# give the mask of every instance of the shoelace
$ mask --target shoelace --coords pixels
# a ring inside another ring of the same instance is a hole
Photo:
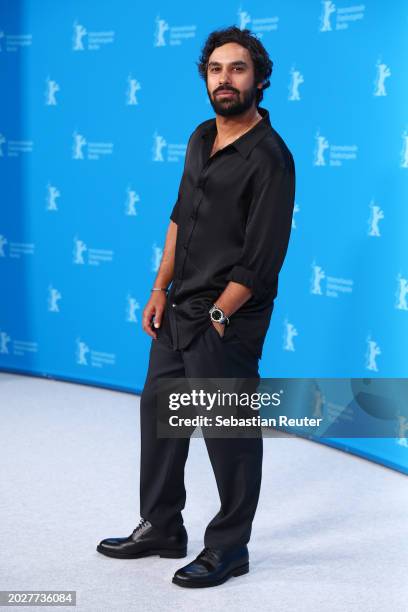
[[[141,518],[139,523],[137,527],[133,530],[132,535],[133,535],[137,532],[151,525],[150,522],[143,518]]]

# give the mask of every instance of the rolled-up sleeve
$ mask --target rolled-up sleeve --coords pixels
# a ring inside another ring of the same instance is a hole
[[[173,207],[172,211],[170,215],[170,219],[175,223],[178,224],[178,217],[179,213],[180,203],[179,196],[176,202]]]
[[[277,162],[276,167],[255,188],[250,204],[247,218],[244,243],[240,257],[227,276],[227,281],[234,281],[250,288],[256,300],[262,300],[276,285],[279,272],[283,264],[288,246],[292,224],[295,190],[295,169],[292,157],[289,164],[284,165]]]
[[[179,224],[179,217],[181,201],[181,197],[184,175],[185,175],[186,169],[188,162],[188,158],[190,151],[191,146],[190,145],[192,138],[196,131],[196,129],[190,136],[186,147],[186,151],[184,160],[184,164],[183,171],[179,186],[177,199],[174,205],[170,214],[170,218],[174,223]]]

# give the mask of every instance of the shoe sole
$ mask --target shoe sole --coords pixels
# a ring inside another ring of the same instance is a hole
[[[234,577],[240,576],[249,572],[249,562],[233,570],[228,574],[222,578],[215,581],[209,581],[205,582],[198,580],[193,579],[189,581],[185,581],[176,577],[173,577],[172,582],[179,586],[191,588],[196,588],[217,586],[226,582],[229,578]]]
[[[187,548],[183,549],[176,550],[168,549],[151,549],[138,553],[133,554],[125,553],[121,553],[113,551],[109,551],[104,549],[98,545],[95,549],[100,553],[113,558],[127,558],[131,559],[144,557],[149,556],[157,555],[164,558],[183,558],[187,556]]]

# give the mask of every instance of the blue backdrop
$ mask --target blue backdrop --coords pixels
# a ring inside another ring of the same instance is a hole
[[[408,303],[407,205],[408,147],[406,1],[370,0],[364,3],[299,0],[239,2],[151,2],[144,6],[131,0],[108,1],[0,0],[0,276],[0,367],[4,370],[27,372],[138,392],[143,386],[151,339],[141,330],[141,315],[159,264],[170,212],[176,199],[188,137],[199,122],[214,115],[195,64],[209,31],[234,24],[249,28],[260,37],[274,62],[274,71],[262,104],[269,109],[272,124],[291,148],[296,164],[297,186],[293,230],[261,366],[263,377],[407,377]],[[347,441],[347,448],[389,464],[407,466],[408,445],[389,439]]]

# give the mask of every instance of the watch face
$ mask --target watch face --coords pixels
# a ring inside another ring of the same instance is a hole
[[[221,319],[222,317],[222,312],[221,314],[220,310],[214,310],[212,313],[212,315],[213,319],[217,321]]]

